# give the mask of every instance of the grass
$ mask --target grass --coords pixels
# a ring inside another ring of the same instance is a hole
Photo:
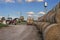
[[[20,22],[20,24],[24,24],[23,25],[27,23],[25,22]]]
[[[0,23],[0,28],[5,27],[7,27],[9,25]]]
[[[26,22],[21,22],[21,24],[26,24]]]

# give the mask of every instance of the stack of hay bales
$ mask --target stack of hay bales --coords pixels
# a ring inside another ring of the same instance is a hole
[[[46,18],[47,22],[54,23],[60,23],[60,2],[57,6],[56,4],[56,8],[55,6],[51,11],[49,11]]]
[[[60,23],[60,2],[57,6],[56,4],[56,8],[55,6],[50,12],[49,10],[48,14],[46,14],[43,16],[39,18],[38,19],[39,22],[45,22],[56,23]]]
[[[38,18],[38,22],[46,22],[46,18],[47,14],[46,14],[43,16]]]
[[[53,12],[53,16],[51,16],[51,17],[49,16],[49,18],[48,19],[50,19],[51,21],[48,20],[48,21],[53,23],[52,18],[54,18],[53,20],[54,20],[54,22],[56,21],[57,22],[48,26],[43,30],[43,38],[44,38],[44,40],[60,40],[60,3],[56,6],[56,8],[55,8],[55,17]],[[51,13],[52,14],[52,13]],[[51,18],[51,19],[50,19]]]
[[[55,9],[54,9],[50,11],[49,11],[46,18],[48,18],[46,20],[48,21],[46,22],[55,23],[55,18],[56,12],[55,14]]]
[[[56,14],[57,12],[56,17],[56,22],[59,23],[60,23],[60,2],[56,7]]]
[[[43,25],[42,23],[41,30],[42,34],[43,32],[43,31],[51,24],[47,22],[46,21]]]
[[[46,40],[60,40],[60,2],[57,6],[56,4],[56,7],[52,9],[52,10],[47,13],[49,14],[46,14],[38,19],[38,22],[36,23],[35,24],[39,30],[41,33],[42,31],[43,37],[43,39]]]
[[[50,23],[46,22],[39,22],[37,23],[37,27],[41,33],[42,32],[44,31],[46,27],[50,25]]]
[[[44,40],[60,40],[60,24],[51,24],[53,25],[48,26],[43,33],[43,36]]]
[[[37,26],[37,23],[39,22],[34,22],[33,25],[36,26]]]

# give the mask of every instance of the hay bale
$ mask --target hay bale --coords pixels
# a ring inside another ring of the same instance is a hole
[[[42,22],[43,20],[43,16],[38,18],[38,22]]]
[[[41,24],[43,24],[43,22],[38,22],[37,25],[37,27],[40,31],[41,33]]]
[[[41,22],[39,26],[38,27],[40,31],[41,33],[42,31],[42,27],[45,23],[46,22]]]
[[[55,22],[60,23],[60,3],[56,5],[52,10],[48,12],[47,17],[47,22],[53,23],[57,23]]]
[[[38,22],[41,22],[41,17],[38,17]]]
[[[44,15],[38,18],[38,22],[46,22],[46,18],[47,14]]]
[[[50,17],[50,23],[55,23],[56,22],[55,19],[55,13],[53,13]]]
[[[47,15],[46,13],[43,17],[43,22],[44,22],[48,21],[46,20],[47,18],[46,19]]]
[[[55,23],[55,17],[56,13],[55,12],[55,8],[52,9],[52,10],[48,12],[47,17],[47,22],[54,23]]]
[[[42,30],[41,29],[42,33],[50,24],[51,23],[45,22],[46,23],[42,24],[41,28]]]
[[[56,22],[59,23],[60,23],[60,9],[57,10],[56,18]]]
[[[44,40],[60,40],[60,24],[51,24],[53,25],[48,26],[43,33],[43,36]]]
[[[60,23],[60,1],[58,5],[56,5],[56,22],[59,23]]]
[[[50,22],[50,17],[52,13],[52,11],[49,11],[47,15],[47,21]]]
[[[43,30],[49,25],[51,24],[47,22],[38,22],[37,25],[37,27],[40,31],[41,33],[42,31]]]
[[[37,22],[34,22],[33,25],[36,26],[37,24]]]
[[[37,25],[37,26],[39,29],[42,22],[38,22]]]
[[[57,23],[55,22],[60,23],[60,3],[56,5],[52,10],[47,13],[49,14],[46,14],[43,16],[39,18],[38,19],[39,22],[46,22],[55,23]]]

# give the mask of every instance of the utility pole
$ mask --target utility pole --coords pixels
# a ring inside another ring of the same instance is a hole
[[[9,13],[8,16],[9,18]]]
[[[8,19],[10,15],[8,13]]]

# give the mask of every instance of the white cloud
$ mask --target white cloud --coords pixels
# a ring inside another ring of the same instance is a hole
[[[35,1],[41,2],[45,1],[43,0],[37,0]]]
[[[15,1],[13,0],[3,0],[7,3],[15,3]]]
[[[16,18],[18,17],[12,17],[12,19]]]
[[[24,0],[27,2],[34,2],[36,0]]]
[[[45,12],[40,12],[37,14],[43,14],[44,16]]]
[[[34,18],[34,16],[32,15],[28,15],[27,19],[28,18]]]
[[[28,15],[28,17],[31,17],[33,15]]]
[[[12,3],[19,2],[17,3],[22,3],[24,1],[21,0],[0,0],[0,2]],[[29,2],[27,3],[32,2],[43,2],[45,0],[25,0],[25,2]]]
[[[1,18],[5,16],[0,16],[0,18]]]
[[[33,12],[27,12],[28,15],[33,15],[35,13]]]
[[[27,2],[32,2],[36,1],[39,2],[43,2],[45,0],[24,0]]]

